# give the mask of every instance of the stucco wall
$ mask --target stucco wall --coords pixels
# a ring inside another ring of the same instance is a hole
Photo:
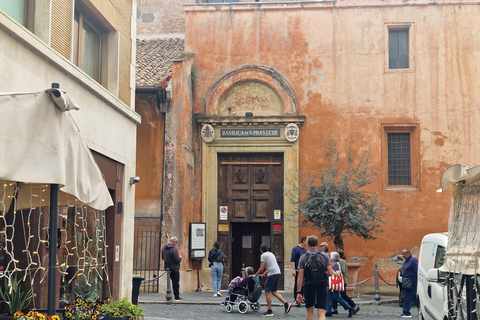
[[[294,2],[287,4],[255,4],[186,6],[186,50],[195,53],[194,64],[199,81],[195,85],[194,113],[202,113],[208,90],[228,71],[243,65],[271,66],[278,70],[292,86],[298,101],[299,114],[306,114],[306,120],[300,131],[300,173],[312,172],[324,164],[318,144],[333,133],[343,146],[349,142],[354,153],[360,153],[365,147],[371,150],[374,169],[382,173],[386,165],[383,160],[382,124],[417,124],[419,132],[419,149],[417,157],[419,162],[419,181],[417,189],[385,190],[382,176],[369,190],[379,193],[381,201],[391,208],[386,217],[386,223],[377,240],[366,242],[356,237],[345,236],[345,248],[348,258],[357,257],[364,265],[357,279],[362,280],[373,274],[374,264],[378,264],[381,273],[392,283],[398,266],[393,259],[403,248],[410,248],[415,255],[422,237],[427,233],[446,231],[451,193],[436,193],[443,170],[452,163],[477,164],[480,154],[474,143],[480,133],[474,123],[479,111],[476,99],[479,95],[480,37],[475,30],[479,29],[480,6],[463,1],[458,3],[415,1],[405,4],[399,1],[339,1],[320,3]],[[388,33],[387,24],[406,23],[413,27],[412,48],[413,67],[407,71],[391,71],[387,69],[386,58]],[[314,233],[311,228],[302,228],[299,236]]]

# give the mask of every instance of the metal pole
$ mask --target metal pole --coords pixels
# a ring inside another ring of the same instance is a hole
[[[200,260],[197,259],[197,287],[196,292],[202,292],[201,288],[200,287],[200,279],[199,270]]]
[[[375,303],[378,305],[382,304],[381,303],[380,301],[381,299],[379,287],[379,279],[377,265],[375,265],[375,269],[374,273],[375,277],[375,296],[374,294]]]
[[[48,304],[47,315],[52,316],[56,314],[56,277],[57,243],[57,230],[58,208],[58,184],[50,184],[50,214],[49,237],[49,259],[48,282]]]
[[[172,301],[171,286],[171,282],[170,269],[168,268],[166,269],[167,273],[167,284],[166,297],[167,303],[170,303],[174,301]]]

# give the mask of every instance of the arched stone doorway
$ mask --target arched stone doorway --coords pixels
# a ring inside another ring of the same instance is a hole
[[[204,138],[202,145],[202,219],[207,225],[207,247],[211,246],[217,239],[223,243],[223,247],[227,254],[224,273],[223,286],[226,286],[233,277],[237,276],[242,264],[253,264],[254,268],[259,267],[259,244],[266,242],[276,256],[284,275],[290,273],[289,264],[290,251],[298,242],[298,218],[292,201],[284,196],[286,190],[293,190],[297,182],[299,151],[299,128],[306,118],[298,114],[295,95],[288,81],[274,68],[262,66],[245,66],[233,70],[221,77],[209,91],[204,103],[204,115],[196,118]],[[293,277],[282,277],[281,284],[287,287],[293,286]],[[288,125],[291,130],[286,130]]]

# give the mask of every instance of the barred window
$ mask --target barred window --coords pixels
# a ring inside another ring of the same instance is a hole
[[[409,69],[409,29],[389,29],[389,44],[388,42],[389,50],[389,69]]]
[[[388,185],[411,185],[411,163],[410,132],[388,132]]]

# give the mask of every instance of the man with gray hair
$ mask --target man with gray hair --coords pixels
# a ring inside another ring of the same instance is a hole
[[[330,260],[327,254],[321,250],[317,250],[318,242],[318,237],[313,235],[308,237],[307,242],[307,253],[301,256],[299,263],[299,272],[297,284],[297,288],[304,288],[297,293],[297,301],[301,302],[304,296],[305,304],[307,311],[306,320],[313,320],[314,316],[314,309],[317,309],[318,319],[321,320],[325,320],[325,316],[327,301],[327,275],[329,276],[333,275],[333,271]]]
[[[412,316],[410,310],[412,305],[415,301],[416,297],[417,285],[417,281],[418,261],[411,253],[409,249],[403,249],[402,252],[403,259],[405,260],[403,267],[402,289],[404,292],[403,311],[400,317],[403,318],[411,318]]]
[[[162,258],[164,261],[165,270],[170,270],[170,277],[172,282],[172,286],[174,294],[174,301],[184,301],[179,295],[179,285],[180,275],[179,271],[180,267],[180,263],[182,259],[176,247],[178,240],[175,236],[169,237],[169,242],[163,247],[162,252]]]

